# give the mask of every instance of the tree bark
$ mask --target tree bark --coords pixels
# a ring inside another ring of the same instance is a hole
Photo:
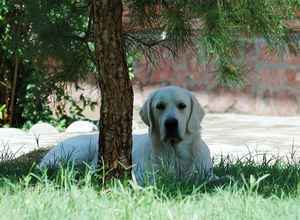
[[[14,125],[15,117],[15,110],[16,93],[17,83],[19,67],[19,61],[16,53],[15,55],[15,65],[13,78],[12,83],[11,97],[10,101],[11,100],[9,108],[10,115],[9,120],[10,125]]]
[[[131,165],[132,128],[133,95],[133,91],[128,71],[122,36],[122,0],[93,0],[95,44],[96,63],[97,67],[101,92],[101,106],[100,115],[101,121],[100,125],[99,158],[104,169],[109,172],[107,178],[115,177],[118,178],[124,175]]]

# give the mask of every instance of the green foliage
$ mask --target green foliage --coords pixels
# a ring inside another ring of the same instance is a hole
[[[270,47],[281,51],[286,49],[287,43],[293,40],[290,35],[291,30],[287,27],[286,22],[295,18],[295,13],[299,8],[300,4],[298,0],[239,0],[230,1],[226,0],[200,1],[185,1],[179,0],[175,1],[137,0],[128,0],[127,2],[133,14],[140,25],[154,27],[158,35],[166,32],[166,37],[165,41],[169,42],[172,48],[176,50],[194,45],[196,43],[199,47],[200,53],[205,55],[206,60],[214,60],[218,66],[217,83],[226,86],[232,87],[234,86],[241,87],[244,83],[241,70],[243,69],[234,62],[237,58],[238,51],[241,50],[241,45],[244,39],[264,38]],[[233,72],[231,66],[236,66]]]
[[[136,62],[141,56],[141,52],[140,52],[136,50],[130,50],[127,54],[127,63],[129,75],[131,80],[134,78],[134,62]]]
[[[1,105],[0,106],[0,120],[3,120],[4,118],[5,113],[6,115],[6,106],[7,105],[3,104]]]
[[[79,101],[74,100],[66,91],[64,88],[58,87],[58,89],[55,94],[55,98],[58,103],[56,107],[56,111],[54,112],[55,116],[54,120],[52,120],[52,123],[59,128],[63,129],[73,122],[80,119],[89,120],[83,115],[83,111],[88,108],[93,111],[94,110],[96,105],[97,105],[97,102],[91,100],[91,98],[87,97],[86,97],[82,94],[80,95],[79,100]],[[77,89],[80,90],[80,88]]]
[[[24,117],[24,126],[27,127],[36,123],[40,121],[49,122],[53,120],[53,116],[48,101],[48,97],[55,88],[52,88],[53,84],[47,79],[46,75],[37,71],[33,69],[29,76],[24,80],[24,87],[22,88],[24,96],[20,97],[17,103],[19,107],[23,109],[22,114],[23,119]]]
[[[89,19],[88,14],[87,1],[23,1],[21,2],[16,0],[8,1],[5,0],[0,2],[0,88],[5,94],[9,94],[4,99],[9,99],[11,94],[14,70],[16,65],[14,61],[17,56],[19,64],[17,83],[17,89],[15,109],[15,115],[17,123],[13,126],[27,127],[39,121],[47,121],[63,127],[73,121],[83,117],[82,113],[83,109],[89,106],[92,107],[96,104],[85,97],[81,97],[79,104],[70,98],[65,89],[66,82],[75,82],[92,74],[94,69],[92,59],[88,45],[88,38],[87,33]],[[68,106],[67,113],[63,110],[52,112],[48,101],[51,96],[56,97],[59,101],[61,105]]]
[[[28,0],[24,2],[24,17],[20,18],[25,22],[31,24],[31,34],[34,39],[34,43],[31,44],[27,51],[28,56],[37,59],[37,63],[42,65],[49,57],[55,60],[59,66],[55,71],[58,77],[60,77],[66,81],[70,81],[77,80],[81,77],[86,77],[87,73],[91,72],[93,69],[92,57],[90,55],[90,50],[88,45],[89,41],[89,18],[88,1],[84,0],[76,1],[72,0],[62,1],[57,0],[51,1],[47,0],[33,1]]]
[[[20,60],[19,76],[18,80],[22,81],[22,89],[18,92],[16,112],[23,117],[19,126],[25,123],[27,127],[32,123],[42,120],[52,121],[55,114],[51,112],[47,101],[50,95],[55,95],[60,99],[64,99],[72,106],[68,113],[61,110],[56,119],[61,126],[77,118],[82,117],[82,111],[85,106],[94,104],[83,98],[81,107],[64,92],[65,82],[75,82],[95,72],[92,26],[90,0],[43,0],[31,1],[5,0],[0,2],[0,89],[11,92],[11,86],[15,65],[14,58]],[[245,84],[243,63],[236,61],[244,41],[258,37],[264,38],[271,49],[284,50],[288,42],[294,41],[285,22],[295,18],[295,11],[299,9],[300,3],[296,0],[240,0],[186,1],[178,0],[174,1],[138,0],[125,0],[124,4],[130,9],[131,14],[130,18],[133,24],[146,28],[139,33],[124,33],[124,41],[127,51],[127,59],[130,77],[133,78],[133,64],[135,59],[142,50],[151,60],[157,52],[154,49],[157,45],[166,47],[175,53],[181,49],[196,45],[200,52],[207,62],[213,60],[217,65],[216,84],[232,88],[237,87],[241,88]]]
[[[230,63],[232,62],[228,63],[227,62],[223,60],[218,60],[220,61],[218,64],[219,69],[217,71],[216,78],[215,78],[217,86],[218,85],[219,85],[230,88],[231,89],[243,88],[245,84],[244,73],[243,66],[240,64],[235,63],[237,62]]]
[[[76,101],[70,96],[65,88],[65,86],[51,78],[47,75],[33,69],[29,78],[28,76],[23,84],[27,86],[24,89],[24,97],[21,97],[18,101],[18,106],[23,109],[22,114],[23,119],[24,117],[24,128],[30,128],[34,124],[41,121],[48,122],[61,129],[65,128],[67,126],[74,121],[81,119],[86,119],[82,113],[84,109],[89,108],[93,109],[97,103],[92,101],[88,98],[81,95],[79,102]],[[56,105],[56,110],[51,110],[55,107],[53,105],[51,109],[51,98],[55,99]]]

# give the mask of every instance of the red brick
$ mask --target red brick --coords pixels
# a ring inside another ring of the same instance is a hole
[[[274,51],[269,49],[266,44],[265,44],[262,43],[258,45],[259,51],[258,58],[258,62],[272,63],[273,64],[282,63],[283,61],[283,59]]]
[[[286,73],[287,78],[289,87],[292,88],[296,88],[300,89],[300,72],[296,70],[288,70]]]
[[[296,56],[290,53],[288,53],[284,55],[284,61],[286,64],[299,65],[300,65],[300,58],[299,54],[298,56]]]
[[[264,87],[269,88],[273,90],[277,88],[275,87],[287,85],[287,80],[286,69],[275,69],[263,68],[258,71],[257,81],[258,79],[257,84]]]
[[[296,79],[296,72],[291,70],[288,70],[286,73],[287,78],[288,82],[294,82]]]
[[[215,86],[216,68],[213,63],[206,64],[204,63],[199,64],[195,52],[189,51],[182,54],[175,60],[171,59],[169,55],[164,52],[163,57],[160,61],[158,67],[150,70],[143,58],[140,63],[135,65],[136,78],[145,83],[152,85],[173,84],[179,85],[189,89],[201,91],[203,104],[211,111],[217,112],[236,111],[243,113],[253,113],[267,115],[282,115],[300,113],[296,107],[300,104],[300,97],[297,102],[294,96],[300,95],[300,68],[286,65],[287,64],[300,64],[300,58],[286,53],[282,59],[268,50],[265,45],[260,43],[259,45],[260,51],[258,58],[256,55],[255,45],[250,45],[247,49],[245,60],[247,64],[245,77],[246,79],[246,88],[241,91],[237,90],[232,91]],[[259,63],[263,62],[268,63],[268,67],[265,67],[257,69]],[[133,81],[137,84],[138,80]],[[152,73],[151,77],[148,73]]]

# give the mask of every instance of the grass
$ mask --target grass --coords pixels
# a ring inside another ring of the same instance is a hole
[[[219,176],[230,175],[234,180],[218,187],[205,184],[198,186],[176,183],[169,179],[148,187],[142,188],[135,186],[129,179],[117,180],[103,183],[101,176],[92,174],[87,170],[77,170],[66,168],[50,173],[36,171],[32,163],[42,156],[45,152],[37,151],[20,158],[0,162],[0,213],[0,219],[273,219],[300,219],[300,162],[295,160],[282,160],[274,158],[269,160],[264,157],[258,163],[252,155],[239,161],[228,158],[222,158],[216,162],[214,170]]]

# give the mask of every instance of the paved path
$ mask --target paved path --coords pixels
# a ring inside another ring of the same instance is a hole
[[[230,154],[234,156],[246,155],[249,151],[253,152],[258,151],[282,156],[289,155],[294,149],[299,157],[300,155],[300,116],[296,117],[283,117],[261,116],[257,116],[233,114],[207,114],[204,119],[202,125],[202,134],[203,138],[210,148],[213,155],[225,155]],[[8,150],[18,156],[40,147],[48,147],[67,137],[75,135],[78,133],[69,134],[63,133],[52,135],[41,135],[38,139],[38,145],[36,137],[24,132],[10,132],[4,129],[0,129],[0,151]],[[146,126],[141,122],[135,110],[133,127],[135,131],[146,131]]]
[[[266,152],[270,154],[283,156],[287,155],[291,156],[291,152],[296,151],[297,155],[300,156],[300,117],[284,117],[262,116],[255,116],[232,114],[208,114],[205,118],[202,125],[203,129],[203,138],[208,144],[211,150],[212,154],[216,155],[221,153],[225,154],[242,155],[248,154],[249,150],[252,152]]]

